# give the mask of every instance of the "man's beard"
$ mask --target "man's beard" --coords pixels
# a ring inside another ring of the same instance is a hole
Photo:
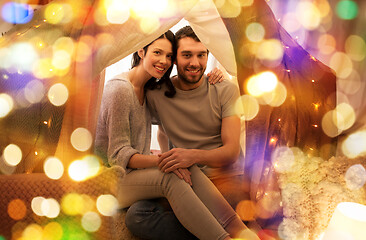
[[[185,76],[184,74],[179,74],[179,71],[178,73],[178,78],[184,82],[185,83],[191,85],[193,85],[199,82],[201,79],[204,73],[203,71],[202,73],[198,78],[197,80],[193,81],[188,80]]]

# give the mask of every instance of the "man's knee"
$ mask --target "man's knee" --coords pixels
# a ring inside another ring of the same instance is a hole
[[[126,213],[125,222],[126,225],[129,230],[134,233],[138,231],[139,232],[146,230],[147,231],[151,230],[149,225],[151,225],[151,219],[156,213],[160,211],[159,207],[157,203],[151,200],[143,200],[137,202],[130,206]]]

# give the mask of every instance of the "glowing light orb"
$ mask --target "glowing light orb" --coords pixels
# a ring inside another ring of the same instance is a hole
[[[335,70],[337,77],[342,78],[346,78],[351,74],[353,69],[353,65],[352,61],[348,55],[344,53],[340,52],[337,52],[333,54],[330,60],[329,66],[333,69]]]
[[[234,18],[238,16],[241,12],[241,1],[237,0],[225,0],[221,1],[216,1],[218,4],[216,6],[218,9],[220,16],[224,18]],[[249,4],[248,1],[243,1],[247,4]]]
[[[283,27],[289,32],[295,32],[300,29],[301,25],[301,23],[299,22],[296,14],[292,12],[290,12],[285,14],[281,22]]]
[[[36,197],[34,197],[31,202],[31,208],[34,213],[39,216],[44,216],[44,212],[42,210],[42,204],[44,200],[45,202],[45,198],[40,196]]]
[[[64,195],[61,201],[61,208],[63,212],[67,215],[74,216],[80,214],[82,214],[84,211],[84,201],[83,197],[79,194],[75,193],[69,193],[65,195]]]
[[[351,95],[356,93],[360,90],[362,83],[361,76],[357,70],[353,69],[349,77],[342,79],[344,78],[338,78],[337,81],[337,86],[343,93]]]
[[[57,69],[64,70],[70,67],[71,62],[71,58],[70,54],[66,51],[62,50],[55,51],[52,59],[52,65]]]
[[[346,103],[342,103],[338,105],[334,111],[334,121],[337,128],[343,131],[350,128],[355,122],[356,118],[356,115],[354,109],[348,104]]]
[[[65,15],[65,12],[62,4],[54,3],[50,3],[48,4],[47,4],[44,12],[44,16],[47,21],[48,22],[52,24],[60,24],[63,19]]]
[[[251,221],[255,219],[256,213],[256,207],[254,202],[249,200],[242,200],[244,201],[240,201],[236,207],[235,211],[236,211],[239,216],[241,220],[246,221]]]
[[[100,169],[100,165],[99,160],[95,157],[91,156],[87,156],[81,160],[77,160],[72,162],[69,167],[68,170],[69,175],[73,180],[78,181],[83,181],[94,176],[98,173]]]
[[[274,73],[269,71],[265,71],[258,74],[254,75],[248,80],[247,87],[248,92],[253,96],[259,96],[265,93],[273,91],[276,87],[278,83],[278,81],[277,77]]]
[[[255,23],[250,23],[247,27],[245,32],[248,39],[253,42],[258,42],[262,41],[265,35],[265,30],[262,24],[254,22]]]
[[[59,223],[55,222],[50,222],[44,227],[43,232],[43,239],[56,240],[61,240],[63,235],[63,229],[62,227]]]
[[[140,23],[140,27],[143,32],[147,34],[150,34],[154,32],[159,29],[160,25],[160,22],[158,18],[153,16],[149,16],[151,17],[145,17],[141,19]]]
[[[348,188],[352,190],[356,190],[361,188],[365,185],[366,181],[366,171],[364,167],[360,164],[357,164],[352,166],[346,171],[345,178],[346,184]]]
[[[356,157],[365,155],[366,153],[366,144],[366,130],[362,130],[364,131],[359,131],[352,134],[348,136],[344,142],[342,144],[342,151],[344,155],[350,158],[356,158]]]
[[[335,119],[336,120],[338,117],[338,113],[335,111],[331,110],[325,114],[324,115],[322,119],[322,129],[324,133],[330,137],[334,137],[339,135],[342,131],[337,127]]]
[[[9,113],[13,108],[14,104],[12,97],[7,94],[3,93],[1,93],[0,96],[0,118],[2,118],[8,115]]]
[[[242,117],[247,121],[254,119],[257,115],[259,111],[259,105],[257,100],[253,97],[249,95],[242,95],[236,102],[234,107],[237,114]]]
[[[318,40],[317,45],[321,53],[326,54],[326,55],[329,54],[333,53],[335,50],[336,45],[336,41],[334,37],[332,35],[328,34],[324,34],[320,36]]]
[[[64,172],[64,167],[62,163],[58,158],[54,157],[48,157],[44,163],[44,169],[45,173],[49,178],[54,179],[60,179],[62,176]]]
[[[43,228],[39,225],[34,223],[29,225],[24,229],[21,240],[22,239],[42,240],[43,238],[42,239],[43,232]]]
[[[22,159],[22,152],[20,148],[16,145],[14,144],[10,144],[4,149],[3,153],[3,157],[6,163],[11,166],[15,166],[19,164]]]
[[[7,210],[8,214],[12,219],[16,220],[20,220],[24,218],[26,214],[27,209],[25,203],[20,199],[14,199],[8,204],[8,208]]]
[[[298,5],[296,9],[296,13],[298,17],[299,22],[308,30],[312,30],[316,29],[319,25],[321,21],[321,16],[320,12],[316,6],[312,3],[307,1],[303,1],[298,4]]]
[[[52,78],[50,77],[54,76],[54,70],[52,64],[52,60],[49,58],[45,58],[43,59],[37,60],[33,66],[33,70],[32,70],[35,77],[39,79]]]
[[[276,39],[270,39],[268,40],[263,40],[258,47],[256,55],[259,59],[266,60],[274,61],[282,59],[284,52],[283,46],[282,45],[280,41]]]
[[[82,41],[79,41],[78,45],[77,43],[77,49],[75,59],[75,61],[80,62],[84,62],[91,56],[92,52],[92,51],[88,44]]]
[[[7,60],[11,63],[11,67],[12,66],[19,70],[27,72],[31,72],[33,69],[34,62],[38,61],[39,57],[38,54],[34,48],[33,45],[27,42],[18,42],[10,46],[8,54],[9,54]]]
[[[42,201],[41,206],[41,210],[44,215],[45,216],[49,218],[55,218],[59,215],[60,211],[60,206],[56,199],[50,198]]]
[[[89,232],[96,232],[100,227],[102,222],[100,216],[99,217],[98,213],[92,212],[88,212],[83,215],[81,220],[81,224],[84,229]]]
[[[346,20],[351,20],[357,17],[358,13],[358,6],[356,2],[351,0],[342,0],[338,2],[336,6],[336,12],[339,18]]]
[[[111,5],[108,6],[106,14],[106,18],[109,23],[116,24],[122,24],[126,22],[129,19],[130,15],[130,8],[128,4],[118,1],[113,1]]]
[[[275,107],[277,107],[283,104],[287,97],[287,90],[283,83],[279,82],[278,81],[276,88],[272,91],[262,94],[261,98],[265,104]]]
[[[97,199],[96,205],[97,209],[102,215],[107,216],[112,216],[117,212],[118,208],[118,201],[113,195],[107,194],[105,195],[100,195]]]
[[[86,151],[91,147],[93,140],[91,133],[85,128],[78,128],[73,131],[73,132],[70,139],[72,145],[76,150],[81,151]]]
[[[66,103],[67,99],[68,101],[69,93],[67,88],[64,84],[60,83],[57,83],[50,87],[50,88],[48,92],[48,98],[51,103],[56,106],[61,106]]]
[[[33,8],[28,5],[29,4],[24,4],[13,2],[8,2],[3,5],[1,11],[1,15],[3,19],[7,22],[15,24],[24,24],[30,21],[33,17]]]
[[[33,80],[29,82],[28,82],[24,89],[24,95],[27,101],[33,104],[41,101],[45,94],[45,89],[42,82],[38,80]]]
[[[350,58],[355,61],[362,61],[365,59],[366,53],[366,44],[363,38],[359,36],[355,35],[352,35],[348,37],[345,42],[345,51]]]

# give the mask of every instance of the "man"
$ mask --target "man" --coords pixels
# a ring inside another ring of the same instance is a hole
[[[247,194],[248,190],[245,186],[243,171],[244,167],[243,158],[240,149],[240,118],[235,114],[233,106],[240,95],[236,85],[226,81],[213,85],[209,84],[204,74],[208,58],[208,50],[199,40],[191,28],[187,26],[176,32],[177,44],[177,57],[176,61],[178,76],[171,78],[177,92],[173,98],[164,97],[164,87],[158,90],[147,91],[147,97],[150,110],[160,126],[175,147],[161,155],[159,167],[163,172],[169,172],[179,169],[184,169],[197,164],[212,181],[234,209],[241,200],[248,199]],[[126,225],[134,234],[143,238],[156,239],[195,239],[195,237],[182,227],[172,212],[165,209],[158,200],[148,200],[138,202],[131,206],[127,213],[126,220]]]

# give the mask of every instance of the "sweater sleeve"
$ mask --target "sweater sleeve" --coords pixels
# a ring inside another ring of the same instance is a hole
[[[127,84],[119,82],[113,83],[106,87],[106,109],[105,116],[106,130],[108,133],[108,149],[107,153],[108,157],[108,163],[112,166],[117,165],[121,167],[126,171],[128,163],[132,155],[133,155],[139,152],[131,146],[131,140],[130,113],[134,106],[133,103],[133,95],[130,88]]]

